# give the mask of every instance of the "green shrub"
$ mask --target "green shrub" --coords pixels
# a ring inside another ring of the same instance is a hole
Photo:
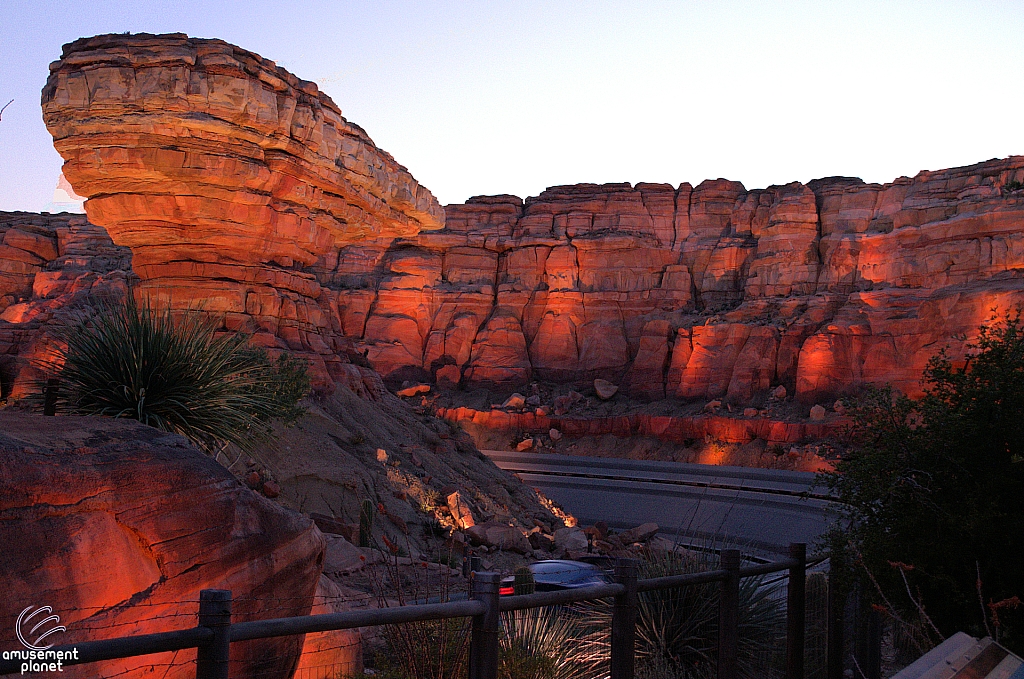
[[[58,409],[65,413],[130,418],[159,429],[180,434],[211,453],[231,443],[248,452],[269,434],[271,420],[293,421],[304,411],[296,404],[310,389],[305,362],[285,354],[272,361],[262,349],[250,345],[248,334],[217,334],[217,324],[206,315],[190,310],[176,320],[170,311],[156,312],[147,304],[139,305],[129,293],[121,303],[99,307],[90,318],[58,328],[55,334],[60,346],[54,359],[42,367],[60,380]]]
[[[1020,538],[1024,515],[1021,493],[1024,483],[1024,333],[1019,312],[982,327],[965,365],[954,364],[943,352],[931,360],[925,372],[925,396],[916,402],[886,389],[869,392],[853,409],[854,425],[849,435],[849,453],[837,464],[835,472],[823,475],[823,482],[836,491],[849,513],[840,538],[853,547],[862,575],[872,574],[867,588],[902,626],[918,629],[918,644],[924,648],[960,630],[976,636],[994,636],[1014,652],[1024,651],[1024,607],[1017,603],[1024,595],[1024,541]]]

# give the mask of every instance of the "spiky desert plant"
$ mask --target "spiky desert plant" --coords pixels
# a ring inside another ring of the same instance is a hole
[[[294,419],[302,412],[296,403],[310,389],[304,362],[285,355],[273,362],[262,349],[251,346],[245,333],[217,333],[218,324],[206,314],[189,310],[175,317],[170,310],[157,312],[147,303],[139,304],[130,292],[120,303],[99,305],[94,314],[55,330],[58,346],[55,356],[42,368],[60,381],[58,408],[66,413],[131,418],[165,431],[181,434],[211,453],[231,443],[248,452],[269,433],[269,422],[274,419]]]
[[[636,636],[636,668],[638,677],[657,677],[665,679],[702,679],[715,676],[717,664],[719,583],[708,583],[681,588],[643,592],[638,597]],[[740,677],[768,677],[781,658],[785,629],[785,608],[778,585],[766,584],[763,577],[753,577],[740,580],[739,652],[738,665]],[[638,576],[642,579],[715,570],[718,566],[718,556],[711,549],[680,552],[646,552],[641,557]],[[592,626],[591,642],[610,649],[611,605],[606,601],[580,603],[578,610]]]
[[[502,679],[599,679],[607,674],[607,649],[591,641],[587,630],[578,617],[556,607],[548,607],[505,612],[501,614],[503,631],[500,641],[499,669],[498,676]]]

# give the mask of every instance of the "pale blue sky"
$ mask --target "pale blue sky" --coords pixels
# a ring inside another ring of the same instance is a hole
[[[534,195],[550,185],[583,182],[644,181],[677,183],[719,177],[740,180],[749,188],[839,174],[883,182],[902,175],[1024,153],[1024,0],[941,2],[595,2],[265,2],[0,0],[0,105],[14,97],[0,124],[0,210],[38,210],[50,200],[61,162],[41,121],[39,98],[49,62],[59,57],[61,44],[83,36],[113,32],[182,32],[201,37],[219,37],[274,60],[302,78],[318,81],[351,120],[360,125],[444,203],[460,202],[472,195],[494,193]]]

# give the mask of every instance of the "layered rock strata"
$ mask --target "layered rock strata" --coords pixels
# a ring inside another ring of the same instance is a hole
[[[324,285],[335,289],[342,332],[356,340],[375,368],[392,380],[438,378],[439,383],[508,388],[536,379],[582,384],[601,376],[637,397],[749,402],[779,383],[805,402],[829,398],[887,382],[910,394],[920,393],[920,377],[928,359],[947,344],[955,358],[980,324],[1024,300],[1024,156],[905,177],[884,185],[837,177],[748,191],[738,182],[711,179],[698,185],[620,184],[557,186],[524,201],[514,196],[477,197],[446,208],[447,228],[412,238],[357,243],[341,249],[336,268],[320,275]]]
[[[321,383],[340,363],[343,344],[332,310],[337,306],[333,291],[322,286],[315,272],[336,262],[338,247],[372,238],[408,237],[443,226],[444,212],[431,194],[388,154],[376,147],[364,131],[344,118],[336,104],[313,83],[300,79],[269,60],[219,40],[192,39],[182,34],[152,35],[101,35],[65,44],[61,60],[54,62],[42,94],[43,117],[65,162],[63,172],[77,193],[86,197],[89,221],[106,229],[115,243],[131,248],[141,293],[176,308],[197,307],[224,316],[227,330],[251,330],[264,345],[295,351],[312,360]]]
[[[196,624],[199,591],[207,587],[232,590],[234,621],[305,615],[325,598],[322,590],[316,602],[325,539],[308,518],[280,506],[241,486],[227,470],[180,438],[131,421],[80,417],[47,418],[8,411],[0,412],[0,541],[0,571],[4,575],[5,594],[0,600],[0,641],[5,649],[20,648],[13,623],[24,608],[50,605],[68,631],[47,639],[51,643],[70,643],[190,628]],[[303,639],[295,636],[231,644],[231,676],[291,677],[300,661]],[[156,668],[163,677],[194,677],[194,651],[147,656],[65,668],[65,677],[149,677]],[[359,664],[358,639],[348,646],[353,667]]]
[[[131,252],[126,248],[114,245],[105,230],[90,223],[84,215],[60,214],[55,215],[18,212],[0,212],[0,306],[0,398],[22,395],[37,375],[32,365],[46,356],[51,347],[47,328],[73,317],[83,305],[91,305],[125,294],[131,279]]]

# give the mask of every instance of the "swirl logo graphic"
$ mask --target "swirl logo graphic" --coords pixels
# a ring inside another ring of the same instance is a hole
[[[59,624],[59,616],[53,615],[51,606],[43,606],[33,610],[30,605],[22,611],[17,620],[16,633],[19,640],[28,650],[43,651],[50,648],[55,644],[40,645],[46,638],[57,632],[65,632],[67,628]],[[34,644],[27,640],[24,630],[31,622],[35,618],[41,614],[46,615],[37,621],[28,633],[29,637],[51,622],[56,625],[45,631],[34,639]]]

